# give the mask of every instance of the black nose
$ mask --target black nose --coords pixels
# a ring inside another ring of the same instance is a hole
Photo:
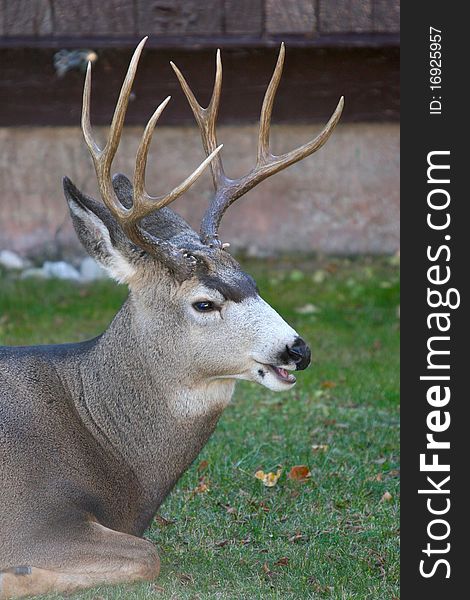
[[[309,366],[311,358],[311,353],[310,349],[304,340],[298,337],[292,346],[286,346],[286,351],[290,359],[296,363],[296,370],[304,370]]]

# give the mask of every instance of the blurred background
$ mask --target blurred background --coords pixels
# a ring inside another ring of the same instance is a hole
[[[286,43],[286,62],[273,113],[272,151],[283,153],[313,138],[327,121],[342,94],[346,97],[342,120],[324,149],[261,184],[228,210],[221,229],[221,237],[252,257],[285,253],[384,254],[396,252],[399,242],[399,6],[398,0],[106,0],[4,0],[0,4],[0,250],[9,250],[30,258],[56,259],[81,253],[66,209],[60,178],[66,174],[85,192],[96,196],[95,174],[79,128],[82,89],[87,58],[93,57],[92,118],[98,138],[104,140],[131,53],[144,34],[149,36],[139,68],[115,169],[132,176],[135,154],[143,127],[157,105],[169,94],[173,97],[157,127],[147,167],[147,190],[154,196],[165,192],[188,175],[203,158],[200,137],[190,110],[168,62],[172,60],[180,67],[201,103],[207,105],[212,90],[216,47],[222,50],[224,77],[218,135],[228,176],[241,176],[253,166],[256,154],[257,121],[264,92],[272,73],[281,40]],[[173,207],[196,227],[212,194],[211,179],[207,173]]]

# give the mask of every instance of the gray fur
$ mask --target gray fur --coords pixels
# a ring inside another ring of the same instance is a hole
[[[2,595],[1,578],[21,576],[10,570],[21,566],[22,580],[38,581],[45,575],[36,569],[68,569],[84,563],[102,564],[104,554],[114,574],[124,555],[141,566],[127,578],[148,577],[158,571],[154,550],[140,538],[164,499],[207,442],[232,395],[236,379],[249,379],[276,390],[293,387],[279,381],[268,365],[273,363],[292,370],[297,365],[287,356],[285,365],[278,364],[280,354],[296,343],[298,336],[258,295],[255,283],[225,250],[204,246],[190,226],[170,209],[164,209],[146,219],[142,225],[177,250],[191,254],[195,265],[192,273],[184,282],[175,278],[168,269],[131,243],[105,207],[80,192],[68,179],[63,184],[77,234],[89,253],[129,287],[130,295],[108,329],[99,337],[82,343],[50,346],[0,348],[0,599]],[[114,187],[122,203],[128,205],[132,190],[130,182],[122,175],[114,178]],[[217,304],[217,311],[203,315],[193,308],[194,302],[207,299]],[[33,592],[50,589],[31,582]],[[34,567],[31,576],[24,567]],[[110,576],[102,581],[118,581]]]
[[[199,238],[187,222],[178,214],[168,207],[165,207],[144,218],[142,224],[144,229],[153,235],[165,240],[174,239],[181,236],[185,236],[189,240],[194,240],[199,243]],[[132,184],[126,176],[122,174],[116,174],[112,181],[115,192],[121,204],[127,208],[130,208],[132,204],[133,190]]]

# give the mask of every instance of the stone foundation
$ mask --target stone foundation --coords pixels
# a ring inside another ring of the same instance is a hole
[[[396,252],[399,244],[399,126],[388,124],[339,124],[328,144],[312,156],[265,181],[228,209],[221,228],[221,237],[235,248],[257,255],[296,251],[344,254]],[[61,186],[61,177],[66,174],[86,193],[97,196],[95,178],[91,161],[78,128],[2,128],[0,133],[0,249],[8,248],[30,256],[42,254],[64,255],[78,253],[79,247],[66,208]],[[203,157],[198,130],[190,127],[157,127],[148,163],[147,190],[152,195],[162,194],[181,181],[199,164]],[[220,126],[218,140],[226,145],[222,150],[227,174],[236,177],[248,171],[255,162],[257,126]],[[210,174],[206,173],[173,207],[196,228],[212,193]],[[273,152],[283,153],[305,142],[319,131],[319,125],[281,125],[273,127]],[[126,129],[113,170],[132,175],[135,155],[142,129],[131,127]],[[104,139],[105,130],[97,128],[96,134]]]

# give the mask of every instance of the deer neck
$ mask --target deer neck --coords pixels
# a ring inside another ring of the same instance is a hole
[[[153,332],[150,340],[136,324],[136,316],[131,299],[128,299],[107,330],[82,359],[80,365],[82,388],[77,407],[87,427],[106,449],[116,455],[130,467],[157,508],[182,474],[194,460],[212,433],[223,410],[230,401],[234,387],[233,380],[191,381],[175,368],[177,362],[172,354],[171,341],[167,331]]]

